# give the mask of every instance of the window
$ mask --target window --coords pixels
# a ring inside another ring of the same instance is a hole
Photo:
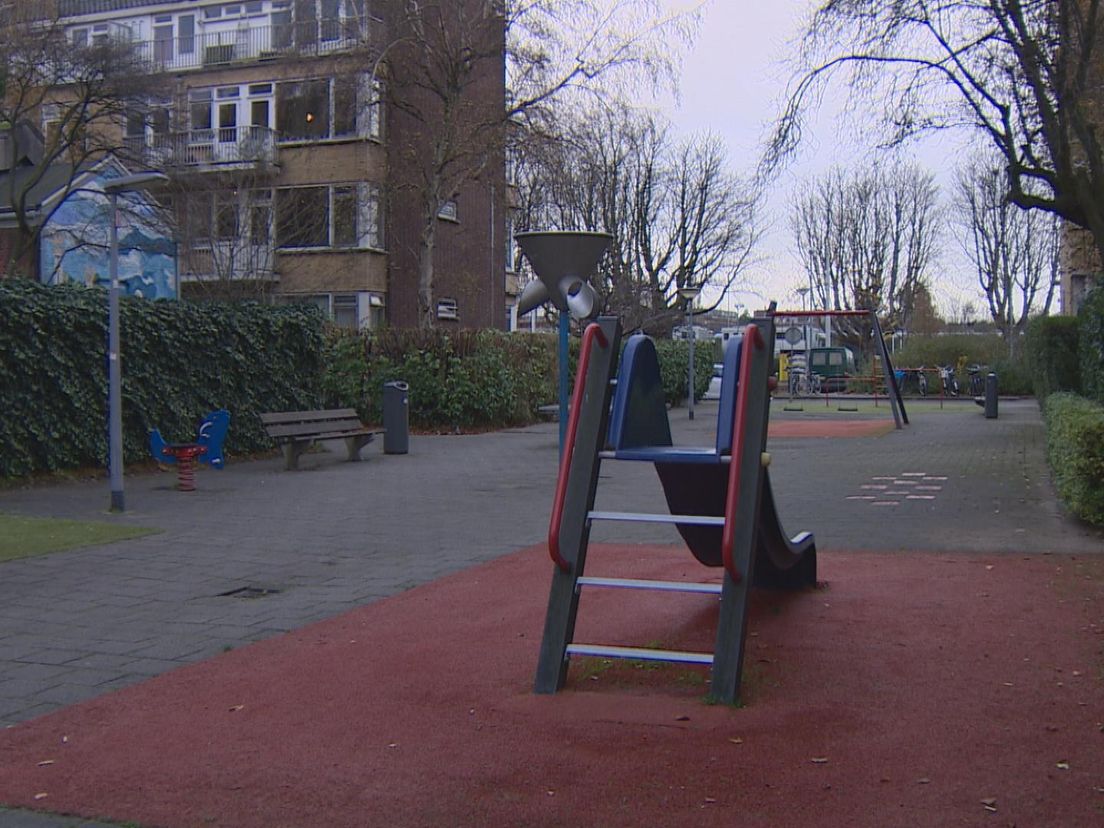
[[[153,33],[154,41],[154,61],[160,64],[170,63],[173,59],[173,46],[174,28],[171,16],[159,16],[154,19]]]
[[[321,294],[306,295],[300,294],[287,294],[277,297],[278,302],[288,304],[307,304],[317,306],[324,316],[340,326],[356,329],[360,327],[362,309],[366,311],[365,318],[366,326],[373,329],[384,325],[384,303],[383,296],[376,293],[360,292],[355,293]]]
[[[361,74],[349,76],[276,83],[275,103],[276,125],[284,141],[318,140],[347,136],[380,137],[380,87],[369,83],[369,76]]]
[[[505,231],[504,233],[506,245],[505,264],[505,269],[507,273],[515,273],[514,250],[514,211],[507,209],[505,220]]]
[[[349,40],[359,40],[367,35],[367,18],[365,0],[344,0],[344,9],[343,32],[344,37]]]
[[[233,241],[239,238],[239,199],[236,191],[218,192],[215,197],[215,238],[220,241]]]
[[[212,219],[214,208],[214,197],[212,193],[195,193],[191,198],[182,199],[183,223],[186,230],[186,237],[196,249],[209,246],[212,233]]]
[[[329,246],[329,187],[299,187],[277,190],[276,202],[277,240],[279,248],[312,248]]]
[[[340,326],[355,329],[359,328],[358,305],[358,295],[354,294],[334,294],[333,299],[333,322]]]
[[[334,127],[333,134],[336,136],[357,134],[358,92],[358,77],[336,77],[333,82],[334,106]]]
[[[270,190],[255,190],[250,193],[249,210],[249,233],[251,244],[269,246],[272,236],[272,194]]]
[[[278,83],[276,94],[276,119],[277,127],[285,138],[292,140],[315,140],[329,137],[330,107],[330,82],[326,80],[305,81]]]
[[[178,36],[178,50],[181,55],[189,55],[194,54],[195,48],[195,17],[192,13],[185,15],[181,15],[177,18]]]
[[[320,26],[321,41],[328,42],[339,40],[342,34],[341,19],[341,0],[320,0]]]
[[[441,298],[437,304],[437,318],[443,320],[459,320],[458,305],[456,300],[451,298]]]
[[[458,221],[458,208],[455,200],[450,199],[442,204],[438,213],[438,218],[454,222]]]
[[[45,139],[47,147],[57,147],[61,139],[61,123],[62,115],[60,106],[54,102],[50,104],[44,104],[41,109],[42,127],[42,133]]]
[[[210,130],[212,126],[212,90],[206,89],[204,90],[191,90],[189,94],[190,108],[189,106],[190,126],[193,131],[202,130]]]
[[[276,191],[277,245],[282,248],[382,249],[383,243],[381,199],[379,188],[365,183],[343,185],[287,188]]]
[[[333,247],[354,247],[359,246],[359,236],[357,230],[357,188],[353,186],[342,186],[333,188]]]
[[[367,322],[369,329],[375,330],[385,325],[386,319],[384,298],[381,294],[373,293],[368,293],[368,302],[369,306]]]
[[[88,46],[89,42],[89,30],[86,28],[78,28],[71,31],[71,41],[73,45],[78,48],[83,48]]]
[[[290,0],[282,0],[282,2],[273,2],[271,17],[272,37],[272,48],[277,49],[289,49],[293,44],[292,13],[290,7]]]
[[[318,39],[317,20],[318,15],[317,6],[317,0],[294,0],[295,33],[297,44],[301,46],[308,46],[316,44]]]

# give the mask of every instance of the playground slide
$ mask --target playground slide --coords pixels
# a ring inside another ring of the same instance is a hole
[[[809,532],[802,532],[791,538],[784,532],[776,509],[768,472],[764,472],[763,486],[758,516],[757,537],[757,551],[755,569],[755,584],[762,587],[782,589],[794,589],[816,585],[816,553],[814,536]]]
[[[768,588],[795,589],[814,585],[816,578],[816,561],[815,540],[811,533],[803,532],[791,538],[785,533],[779,518],[770,484],[769,471],[764,471],[762,492],[759,506],[754,584]],[[700,464],[657,463],[655,467],[660,478],[671,514],[724,515],[728,470],[726,465],[705,466]],[[723,565],[721,542],[723,531],[721,527],[684,524],[675,525],[696,559],[706,566],[718,567]]]

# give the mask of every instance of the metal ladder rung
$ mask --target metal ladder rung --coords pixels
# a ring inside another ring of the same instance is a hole
[[[635,522],[646,522],[714,526],[724,526],[725,518],[721,516],[661,514],[624,512],[591,511],[587,513],[587,520],[601,520]]]
[[[599,459],[606,460],[616,460],[618,459],[616,451],[608,450],[603,450],[598,453]],[[719,461],[714,461],[724,465],[731,464],[731,456],[727,454],[720,456]]]
[[[707,583],[616,578],[582,576],[577,579],[577,585],[585,586],[644,589],[664,591],[712,594],[722,594],[722,584]]]
[[[567,654],[572,655],[640,660],[713,665],[714,658],[712,654],[692,652],[615,646],[607,645],[569,644],[566,649]]]

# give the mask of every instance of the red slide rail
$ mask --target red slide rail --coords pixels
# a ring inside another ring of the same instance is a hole
[[[597,323],[592,323],[587,327],[583,337],[568,421],[549,527],[548,544],[551,559],[565,573],[570,570],[570,564],[560,555],[560,527],[562,520],[564,503],[566,496],[571,462],[574,450],[579,418],[585,389],[585,382],[592,348],[595,339],[603,349],[609,345],[607,338]]]
[[[741,361],[735,413],[733,420],[732,449],[725,512],[725,520],[722,538],[722,552],[724,568],[735,583],[739,583],[742,577],[733,560],[733,550],[737,504],[739,499],[740,473],[745,452],[747,413],[751,390],[751,370],[752,358],[751,349],[762,350],[766,344],[757,325],[748,324],[744,333],[744,350]],[[755,521],[757,517],[750,514],[749,519]]]

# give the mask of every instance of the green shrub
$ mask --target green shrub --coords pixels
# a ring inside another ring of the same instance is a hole
[[[665,340],[655,340],[665,398],[668,405],[673,406],[686,401],[688,397],[689,373],[689,342],[685,340]],[[709,345],[701,347],[695,342],[695,399],[700,399],[708,389],[712,374],[712,364],[713,349]]]
[[[934,367],[940,365],[976,364],[992,366],[999,362],[1009,360],[1009,349],[1007,341],[998,334],[983,334],[977,335],[955,334],[943,336],[911,336],[905,345],[891,355],[894,366],[900,368]]]
[[[1104,402],[1104,288],[1098,286],[1088,294],[1082,304],[1078,315],[1080,377],[1084,394],[1099,402]]]
[[[122,297],[120,301],[120,340],[124,460],[130,462],[149,458],[147,430],[157,426],[169,440],[193,437],[197,423],[209,410],[226,407],[233,417],[225,448],[229,453],[257,451],[271,446],[257,415],[264,411],[317,407],[321,350],[321,314],[308,306],[265,306],[254,303],[196,304]],[[107,453],[106,291],[72,285],[48,287],[26,279],[0,281],[0,385],[5,391],[5,405],[0,408],[0,476],[7,477],[86,466],[105,466]]]
[[[386,330],[373,334],[359,334],[332,329],[327,335],[326,362],[322,385],[327,406],[354,406],[365,421],[379,423],[382,418],[382,392],[384,383],[401,379],[408,384],[410,423],[419,428],[444,429],[499,427],[527,423],[536,419],[538,407],[557,400],[555,336],[505,333],[493,330],[452,332],[413,330]]]
[[[1062,391],[1080,392],[1081,387],[1078,349],[1078,320],[1072,317],[1046,316],[1033,319],[1027,330],[1027,359],[1033,382],[1034,392],[1041,405],[1050,394]]]
[[[1104,405],[1095,402],[1071,393],[1055,392],[1047,398],[1044,408],[1047,432],[1048,456],[1059,494],[1073,514],[1087,521],[1104,526]]]
[[[1035,394],[1033,376],[1025,359],[1015,359],[1003,358],[997,360],[988,367],[997,374],[998,382],[998,390],[1001,395],[1030,396]],[[963,389],[968,389],[968,380],[964,380],[962,385]]]

